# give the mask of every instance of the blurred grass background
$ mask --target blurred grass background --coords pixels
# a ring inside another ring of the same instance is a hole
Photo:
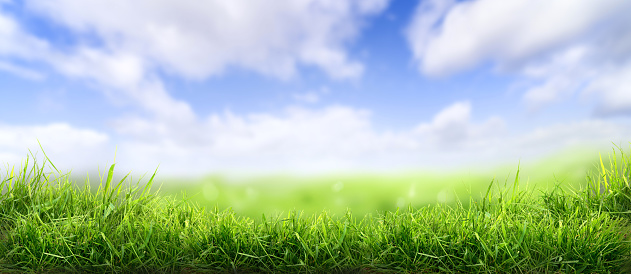
[[[404,209],[411,206],[416,208],[437,203],[453,205],[459,200],[466,206],[471,198],[478,199],[483,196],[492,180],[503,186],[506,181],[509,187],[514,183],[516,171],[520,170],[519,189],[552,190],[558,183],[563,189],[578,188],[586,184],[586,176],[589,171],[595,171],[599,160],[598,152],[603,153],[603,161],[608,162],[607,152],[590,149],[571,149],[537,161],[506,164],[485,170],[473,169],[448,172],[415,171],[386,174],[334,174],[315,176],[275,175],[244,178],[233,178],[216,174],[193,180],[160,179],[159,175],[154,189],[161,185],[160,194],[174,196],[178,199],[186,199],[209,210],[215,207],[222,210],[230,208],[240,215],[260,219],[262,214],[269,216],[287,215],[292,210],[301,211],[308,216],[319,213],[325,210],[337,216],[342,216],[349,210],[358,217],[382,211],[395,211],[399,208]]]

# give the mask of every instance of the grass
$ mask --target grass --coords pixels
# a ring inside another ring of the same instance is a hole
[[[294,209],[308,215],[318,214],[324,209],[336,216],[344,215],[349,207],[355,216],[364,216],[370,213],[393,211],[410,205],[417,208],[438,204],[455,207],[460,199],[464,207],[469,207],[470,196],[477,198],[485,194],[491,179],[496,178],[501,181],[510,180],[515,177],[515,167],[520,166],[520,187],[534,188],[552,191],[557,185],[565,191],[586,185],[585,174],[599,161],[598,150],[591,148],[582,150],[574,148],[540,160],[509,163],[504,166],[483,169],[475,168],[447,172],[431,171],[401,171],[386,173],[342,173],[311,176],[291,174],[280,174],[261,176],[228,177],[223,174],[214,174],[199,178],[161,178],[162,185],[161,194],[183,199],[187,193],[186,199],[208,209],[217,208],[231,208],[237,215],[257,219],[261,219],[261,214],[270,215],[277,215]],[[94,178],[93,189],[98,187],[99,178]],[[84,178],[76,177],[75,180],[81,182]]]
[[[371,174],[363,173],[329,174],[325,176],[307,176],[285,175],[252,176],[239,178],[222,176],[217,174],[195,179],[162,178],[161,195],[167,194],[182,199],[185,193],[188,200],[208,209],[230,207],[238,215],[260,220],[261,214],[276,215],[294,209],[308,215],[318,214],[325,208],[333,215],[344,215],[349,207],[355,216],[362,216],[371,213],[396,210],[410,205],[416,208],[438,204],[455,207],[459,201],[468,208],[471,195],[477,198],[485,194],[491,179],[496,178],[501,181],[513,179],[516,171],[508,166],[491,170],[478,170],[443,173],[426,171]],[[552,191],[557,185],[565,191],[586,185],[585,174],[598,160],[598,153],[595,151],[581,157],[563,154],[567,159],[552,161],[548,165],[528,162],[520,164],[520,187],[534,188]]]
[[[144,273],[249,272],[392,272],[423,273],[446,272],[505,272],[528,273],[551,272],[625,273],[631,270],[631,215],[631,159],[618,148],[608,161],[599,159],[597,172],[588,174],[585,187],[570,191],[562,187],[535,193],[535,189],[523,190],[519,187],[519,169],[513,180],[501,182],[491,181],[481,199],[456,200],[453,205],[438,204],[359,215],[348,212],[336,215],[324,210],[316,215],[297,212],[252,218],[239,215],[230,209],[206,209],[188,200],[159,195],[151,190],[155,177],[155,172],[144,186],[139,183],[124,185],[127,177],[114,181],[114,165],[101,177],[98,189],[92,192],[89,181],[82,188],[72,184],[68,174],[60,173],[48,158],[41,165],[29,156],[21,169],[7,168],[5,176],[0,178],[0,272],[135,272]],[[44,172],[47,163],[57,172]]]

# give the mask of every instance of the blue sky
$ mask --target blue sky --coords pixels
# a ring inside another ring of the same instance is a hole
[[[159,163],[162,174],[179,176],[198,175],[213,172],[314,172],[450,168],[476,165],[489,166],[540,157],[574,147],[610,147],[612,142],[623,145],[631,140],[631,18],[631,2],[619,0],[535,0],[410,1],[404,0],[207,1],[103,0],[0,0],[0,88],[4,104],[0,110],[0,162],[19,165],[29,150],[38,151],[37,139],[59,168],[77,171],[91,170],[115,160],[121,169],[142,173],[153,170]]]

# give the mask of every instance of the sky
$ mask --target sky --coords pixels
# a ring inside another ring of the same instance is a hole
[[[631,1],[623,0],[271,0],[248,1],[188,0],[0,0],[0,161],[5,167],[22,163],[30,151],[41,157],[38,141],[58,169],[84,172],[116,162],[118,171],[143,173],[159,169],[159,175],[187,177],[215,173],[319,173],[347,171],[437,170],[514,163],[580,147],[612,148],[612,143],[627,146],[631,140],[631,16]]]

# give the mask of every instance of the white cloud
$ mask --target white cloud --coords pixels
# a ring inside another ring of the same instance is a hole
[[[418,128],[419,133],[432,135],[435,142],[445,142],[451,144],[460,142],[467,138],[467,128],[470,118],[471,106],[469,102],[458,102],[437,113],[431,124],[421,124]]]
[[[362,170],[370,169],[374,170],[437,164],[431,157],[438,157],[445,152],[463,155],[474,152],[478,155],[494,145],[499,139],[505,137],[503,120],[494,116],[479,124],[471,121],[471,104],[467,102],[457,102],[438,113],[430,123],[421,124],[417,127],[397,132],[381,132],[375,129],[369,111],[345,106],[331,106],[320,108],[288,107],[278,114],[256,113],[240,115],[227,111],[210,115],[203,120],[189,123],[171,123],[131,116],[117,120],[113,125],[121,136],[127,136],[121,147],[120,159],[124,158],[133,163],[142,163],[141,170],[148,170],[161,163],[164,174],[187,173],[191,175],[213,171],[286,171],[309,172],[355,169]]]
[[[471,123],[471,115],[472,107],[470,102],[466,101],[457,102],[445,108],[435,115],[431,123],[424,123],[417,126],[416,133],[424,137],[433,147],[437,145],[439,149],[453,149],[457,148],[477,146],[476,143],[484,140],[488,141],[499,136],[505,128],[503,120],[498,117],[492,117],[480,125]]]
[[[43,155],[39,150],[38,140],[55,165],[63,172],[73,169],[79,169],[96,168],[96,166],[89,166],[94,164],[94,159],[97,159],[114,155],[114,150],[108,151],[110,138],[107,134],[89,129],[75,128],[65,123],[51,123],[51,124],[35,126],[20,126],[0,124],[0,163],[12,165],[19,167],[21,163],[25,159],[29,149],[36,154],[41,162]]]
[[[505,131],[503,119],[491,117],[478,123],[472,120],[473,106],[466,100],[445,107],[429,121],[407,130],[392,132],[376,130],[369,111],[342,106],[332,106],[321,108],[288,107],[278,114],[255,113],[240,115],[227,111],[210,115],[203,120],[189,121],[168,121],[129,116],[120,119],[113,125],[117,130],[117,170],[138,175],[153,171],[160,164],[159,173],[162,178],[170,176],[188,177],[217,172],[246,175],[261,172],[289,172],[374,171],[386,171],[404,168],[417,169],[447,168],[476,165],[489,167],[507,161],[528,160],[568,147],[599,145],[603,148],[610,148],[610,142],[626,142],[631,133],[631,125],[598,120],[589,120],[540,128],[524,134],[512,135]],[[40,126],[18,126],[0,125],[0,162],[19,165],[28,149],[38,149],[35,137],[39,139],[56,166],[63,171],[73,168],[73,174],[81,174],[112,163],[114,150],[112,137],[96,130],[74,128],[67,124],[57,123]]]
[[[430,43],[434,40],[436,36],[440,34],[437,29],[442,21],[444,16],[455,3],[453,0],[429,0],[427,1],[422,1],[417,8],[411,23],[408,27],[406,31],[407,38],[412,49],[415,59],[422,60],[420,67],[421,71],[427,74],[432,74],[436,75],[441,73],[439,70],[425,69],[425,58],[429,58],[427,53]]]
[[[103,43],[102,47],[81,44],[62,51],[54,49],[48,42],[27,33],[12,18],[0,12],[0,61],[16,68],[13,58],[29,62],[45,62],[64,75],[94,82],[105,91],[115,90],[138,104],[152,116],[124,115],[112,123],[119,137],[119,170],[150,171],[160,162],[162,174],[196,174],[225,169],[284,170],[330,170],[352,168],[422,167],[448,162],[478,162],[487,155],[517,155],[525,149],[564,145],[567,140],[577,143],[629,136],[629,127],[596,121],[540,129],[524,137],[506,135],[502,118],[492,117],[479,123],[473,120],[471,103],[464,101],[446,107],[430,121],[400,132],[380,132],[375,129],[369,111],[345,106],[331,106],[319,109],[291,107],[276,115],[263,113],[253,114],[216,113],[200,120],[189,105],[170,96],[157,75],[164,72],[189,78],[202,78],[219,74],[232,67],[247,69],[282,78],[293,77],[298,66],[316,66],[335,78],[352,78],[361,76],[362,64],[349,58],[345,48],[358,34],[364,17],[382,11],[388,1],[271,1],[265,4],[240,1],[205,2],[135,1],[133,6],[129,1],[30,0],[27,5],[81,35],[96,36]],[[524,97],[534,104],[548,103],[573,93],[578,87],[570,80],[585,77],[586,94],[602,98],[603,112],[630,109],[625,91],[618,84],[630,78],[627,69],[631,43],[628,19],[619,16],[626,6],[608,9],[619,2],[608,1],[594,9],[583,1],[564,11],[578,18],[556,24],[555,13],[570,2],[559,1],[540,16],[525,6],[531,2],[479,0],[475,2],[423,1],[419,10],[408,32],[408,38],[423,71],[434,75],[450,73],[487,61],[495,62],[499,68],[519,73],[543,83],[530,88]],[[111,156],[110,136],[94,130],[76,129],[64,123],[44,126],[0,126],[1,157],[8,159],[22,158],[23,150],[37,147],[29,136],[38,137],[53,160],[61,158],[65,166],[95,168],[92,160]],[[617,26],[618,35],[608,28],[598,36],[602,44],[584,38],[589,30],[595,33],[604,15]],[[523,23],[534,16],[552,26],[539,34],[542,25]],[[582,17],[582,13],[593,10],[594,14]]]
[[[609,16],[626,16],[621,10],[628,10],[631,6],[628,1],[611,0],[599,1],[593,0],[583,1],[557,0],[553,1],[537,0],[515,0],[511,1],[493,0],[465,1],[454,5],[443,4],[452,1],[430,1],[421,3],[408,32],[408,38],[413,49],[415,57],[420,63],[423,71],[430,74],[450,73],[467,68],[485,60],[492,60],[504,65],[531,58],[545,52],[563,47],[582,38],[581,36],[593,31],[597,24],[606,22]],[[428,6],[437,6],[441,8],[428,9]],[[430,20],[423,17],[429,13]]]
[[[80,46],[69,53],[56,50],[51,48],[48,43],[27,33],[11,18],[0,13],[0,41],[0,58],[7,56],[7,61],[0,60],[0,69],[31,79],[39,79],[43,77],[42,73],[32,70],[23,68],[9,61],[13,58],[21,58],[27,61],[38,61],[47,63],[64,75],[75,78],[84,79],[96,83],[97,87],[105,91],[112,91],[114,98],[122,95],[153,115],[168,120],[190,120],[195,116],[189,105],[183,102],[173,99],[164,88],[160,80],[152,76],[146,67],[146,61],[136,54],[120,51],[110,51]]]
[[[594,69],[584,65],[585,59],[591,49],[585,46],[575,46],[563,51],[559,52],[543,62],[527,65],[522,69],[522,73],[529,78],[538,80],[542,83],[536,83],[534,86],[527,89],[524,95],[524,100],[532,107],[536,108],[546,104],[560,101],[569,97],[579,88],[585,84],[587,80],[592,78],[597,73]]]
[[[0,3],[0,42],[0,58],[5,57],[15,57],[27,60],[32,60],[42,58],[42,54],[49,51],[49,46],[47,42],[25,32],[16,21],[3,11],[2,7],[3,3]]]
[[[600,83],[611,79],[604,71],[618,75],[631,60],[631,19],[628,15],[631,11],[631,2],[619,0],[588,0],[582,1],[560,0],[551,1],[541,0],[482,0],[461,2],[433,0],[421,2],[407,31],[407,38],[421,73],[433,76],[445,76],[483,64],[492,63],[499,72],[516,73],[532,81],[529,88],[525,90],[524,99],[532,108],[569,98],[591,82]],[[598,108],[605,112],[620,112],[616,106],[607,103],[613,96],[618,100],[626,100],[622,93],[597,90],[603,102]],[[622,88],[624,82],[609,83]],[[631,107],[624,106],[625,110],[631,110]]]
[[[600,77],[597,78],[588,85],[586,89],[585,94],[591,97],[594,95],[600,95],[599,97],[601,101],[599,107],[595,109],[596,114],[604,116],[618,114],[631,114],[631,61],[624,66],[620,68],[617,67],[613,69],[603,71]]]
[[[511,150],[525,154],[531,155],[544,152],[547,153],[572,146],[580,146],[588,148],[610,149],[613,143],[617,145],[624,145],[629,143],[628,136],[631,136],[631,124],[625,123],[619,123],[598,119],[591,119],[580,121],[553,125],[543,128],[537,128],[522,136],[514,138],[511,142],[507,142],[506,145],[514,146]]]
[[[135,89],[138,83],[143,81],[145,71],[142,60],[133,54],[126,54],[121,52],[108,54],[100,50],[82,47],[77,49],[72,55],[62,54],[52,54],[47,58],[57,70],[69,76],[93,79],[102,84],[111,87],[123,90],[131,90]]]
[[[333,78],[356,78],[362,75],[363,65],[349,58],[345,48],[358,34],[366,17],[381,12],[389,2],[386,0],[357,1],[88,1],[58,0],[58,1],[25,1],[27,9],[69,28],[78,38],[85,36],[96,37],[101,44],[77,44],[63,50],[54,48],[47,41],[29,34],[18,22],[0,12],[0,37],[4,42],[0,45],[0,57],[7,56],[6,68],[15,68],[11,58],[48,63],[53,68],[68,77],[85,79],[115,97],[126,97],[148,112],[150,118],[125,115],[113,123],[124,143],[132,145],[128,150],[136,152],[148,151],[149,159],[156,154],[190,163],[186,159],[204,150],[230,158],[234,153],[286,156],[297,151],[309,156],[327,151],[334,154],[339,152],[354,154],[363,150],[357,147],[372,146],[370,139],[374,134],[360,134],[370,130],[367,125],[367,113],[338,107],[319,112],[289,108],[283,117],[255,114],[241,117],[228,113],[214,116],[201,123],[187,103],[172,99],[157,76],[159,71],[197,80],[219,74],[234,66],[281,78],[294,77],[298,66],[314,66],[323,70]],[[326,148],[332,145],[340,150],[334,153]],[[348,146],[334,146],[337,142]]]
[[[35,81],[44,79],[45,77],[43,74],[37,71],[20,66],[11,63],[5,62],[4,62],[0,60],[0,70],[14,74],[23,78],[31,80],[35,80]]]
[[[378,133],[373,129],[368,111],[339,106],[332,106],[315,110],[298,107],[287,107],[280,115],[260,114],[237,115],[229,111],[219,114],[210,115],[204,120],[191,125],[182,125],[168,124],[136,117],[118,120],[115,126],[119,133],[131,137],[121,147],[128,157],[138,163],[145,163],[149,166],[157,164],[155,158],[166,161],[171,169],[183,171],[193,169],[197,172],[226,169],[267,170],[319,170],[353,168],[360,163],[359,159],[393,150],[409,149],[415,147],[415,142],[408,137],[392,133]]]
[[[31,0],[26,2],[29,9],[51,18],[81,34],[94,34],[102,40],[108,50],[117,55],[121,52],[135,55],[149,66],[171,73],[189,78],[200,79],[219,74],[232,66],[240,67],[283,78],[295,75],[297,65],[306,65],[320,67],[333,78],[354,78],[361,75],[363,68],[361,64],[348,58],[344,47],[356,37],[362,25],[363,18],[380,12],[388,5],[389,0],[369,0],[327,1],[319,0],[297,1],[206,1],[202,2],[191,0],[173,2],[148,0],[130,2],[122,0],[95,0],[91,1],[71,0]]]
[[[83,37],[96,37],[99,43],[70,45],[61,50],[56,48],[54,44],[30,34],[14,19],[0,11],[0,59],[5,70],[28,75],[13,63],[14,59],[45,63],[64,75],[89,81],[118,101],[131,101],[164,123],[189,124],[197,118],[189,105],[170,96],[158,75],[163,72],[194,79],[201,79],[220,74],[232,66],[282,78],[294,77],[298,66],[314,66],[323,70],[332,78],[343,79],[361,77],[363,65],[349,58],[345,47],[357,37],[366,17],[379,13],[387,6],[388,0],[364,0],[332,1],[323,0],[293,1],[177,1],[119,1],[31,0],[25,2],[26,10],[48,18],[69,29],[81,42]]]
[[[479,122],[473,120],[473,107],[469,101],[454,102],[437,113],[431,120],[408,129],[396,132],[376,131],[369,111],[343,106],[332,106],[321,108],[288,107],[279,114],[256,113],[240,115],[227,111],[210,115],[206,119],[189,124],[169,124],[158,121],[130,117],[119,120],[115,126],[125,139],[119,147],[118,165],[122,170],[151,171],[159,164],[161,175],[195,176],[209,172],[228,172],[243,174],[262,172],[325,172],[351,170],[364,171],[386,171],[404,168],[419,169],[449,168],[476,165],[490,167],[508,161],[529,160],[571,147],[610,148],[612,141],[622,145],[631,134],[631,125],[595,119],[538,128],[530,132],[511,134],[500,117],[488,117]]]
[[[139,106],[150,114],[166,121],[180,121],[191,120],[195,118],[195,114],[188,103],[174,99],[165,89],[161,81],[155,77],[151,76],[145,68],[143,60],[134,55],[121,52],[117,53],[106,53],[102,51],[89,48],[80,48],[72,55],[52,53],[45,58],[60,72],[71,77],[88,80],[96,83],[99,88],[115,97],[125,96],[122,100],[126,99]]]

